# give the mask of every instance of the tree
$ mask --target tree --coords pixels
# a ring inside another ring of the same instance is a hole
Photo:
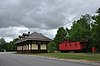
[[[95,12],[99,14],[94,16],[93,17],[94,23],[92,25],[92,42],[93,46],[94,46],[98,49],[96,50],[100,52],[100,8]]]
[[[96,14],[97,12],[99,16],[100,14],[100,9],[99,7],[96,11]]]
[[[49,50],[58,50],[58,46],[60,42],[64,40],[64,39],[67,34],[66,30],[62,27],[60,27],[59,29],[58,27],[57,33],[53,41],[52,41],[48,44],[49,48]]]
[[[91,32],[91,16],[88,14],[86,14],[82,16],[81,17],[79,20],[73,22],[73,24],[70,30],[69,29],[69,34],[68,39],[72,41],[78,41],[87,42],[86,46],[87,44],[87,49],[91,48],[90,47],[89,43],[90,45]]]
[[[65,31],[66,35],[64,38],[64,40],[69,40],[69,31],[70,31],[67,27]]]
[[[6,39],[1,38],[0,41],[0,51],[5,51],[3,50],[10,51],[15,51],[16,49],[16,47],[15,42],[19,39],[17,38],[16,38],[12,41],[7,43],[5,40]]]
[[[6,44],[7,46],[7,50],[10,51],[16,51],[16,47],[15,42],[20,39],[16,38],[14,39],[12,39],[14,40]]]
[[[7,43],[6,42],[4,38],[1,38],[0,41],[0,45]]]
[[[54,39],[54,43],[56,44],[55,47],[56,45],[56,50],[58,50],[58,44],[63,41],[66,35],[67,35],[66,31],[63,27],[59,27],[61,28],[58,28],[57,33]]]
[[[69,34],[70,40],[77,41],[88,41],[88,39],[90,36],[90,24],[88,18],[90,18],[90,15],[89,17],[87,13],[86,15],[84,15],[78,20],[73,22],[73,27],[72,25],[70,32],[69,30]]]
[[[2,51],[6,49],[6,42],[4,38],[1,38],[0,41],[0,51]]]
[[[48,45],[49,52],[54,52],[52,51],[57,50],[56,45],[54,42],[55,41],[51,41]]]

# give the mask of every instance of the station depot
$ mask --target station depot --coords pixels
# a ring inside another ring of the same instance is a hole
[[[47,46],[50,41],[53,41],[51,39],[45,36],[40,33],[35,32],[30,34],[30,32],[27,33],[29,34],[23,33],[20,37],[19,35],[19,40],[15,43],[17,46],[17,53],[47,53]]]

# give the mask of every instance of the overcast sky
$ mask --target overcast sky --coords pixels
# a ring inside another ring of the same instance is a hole
[[[65,27],[70,27],[72,20],[78,19],[82,14],[87,14],[85,13],[91,14],[95,14],[95,10],[99,8],[100,6],[100,0],[0,0],[0,37],[6,38],[4,39],[8,42],[15,38],[19,35],[23,33],[27,33],[28,31],[33,32],[35,31],[43,34],[49,37],[50,38],[54,38],[55,35],[58,27],[62,26]]]

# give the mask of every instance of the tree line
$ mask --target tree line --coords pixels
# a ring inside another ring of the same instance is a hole
[[[4,38],[1,38],[0,41],[0,52],[9,51],[16,51],[16,47],[15,42],[19,39],[17,38],[10,42],[6,42]]]
[[[65,30],[63,27],[59,27],[57,31],[57,35],[56,33],[54,40],[50,42],[48,46],[49,50],[52,50],[50,51],[54,50],[58,50],[58,44],[64,40],[75,41],[79,41],[86,42],[87,53],[88,52],[90,52],[92,47],[96,47],[96,51],[99,52],[100,52],[100,8],[97,10],[96,11],[97,15],[95,15],[91,16],[90,14],[86,14],[81,16],[80,19],[74,21],[71,27],[71,29],[66,28]]]

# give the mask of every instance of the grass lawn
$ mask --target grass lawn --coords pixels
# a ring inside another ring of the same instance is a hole
[[[42,56],[52,57],[62,59],[74,59],[81,60],[79,59],[83,60],[87,60],[96,61],[100,61],[100,54],[96,54],[88,53],[45,53],[41,54],[37,54],[37,55]]]

